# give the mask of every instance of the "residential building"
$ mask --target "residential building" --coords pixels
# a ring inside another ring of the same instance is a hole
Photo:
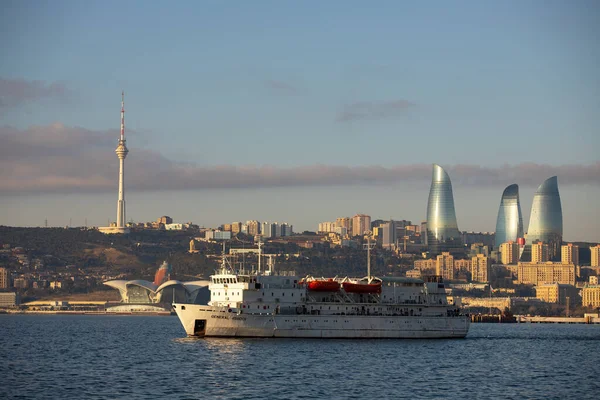
[[[259,234],[260,234],[260,222],[256,220],[251,220],[246,222],[248,235],[255,236]]]
[[[8,269],[1,267],[0,268],[0,289],[6,289],[10,287],[10,283]]]
[[[338,227],[345,228],[347,232],[352,232],[352,219],[348,217],[340,217],[336,219],[336,227]]]
[[[548,303],[567,305],[568,302],[570,306],[577,304],[578,303],[579,291],[575,286],[567,284],[552,283],[548,284],[542,284],[535,287],[536,294],[536,298]]]
[[[460,232],[458,228],[455,211],[451,181],[448,175],[440,165],[433,164],[433,168],[432,179],[427,208],[427,243],[430,255],[434,257],[445,252],[449,252],[455,254],[464,254],[464,248]]]
[[[397,238],[396,224],[393,220],[380,226],[380,230],[382,231],[382,247],[385,249],[394,249],[396,244]]]
[[[414,269],[416,269],[422,271],[431,271],[432,273],[436,270],[436,266],[437,260],[435,259],[423,259],[419,260],[415,260],[414,263]]]
[[[577,274],[575,265],[571,264],[565,264],[552,262],[540,263],[531,263],[519,262],[517,268],[517,283],[537,285],[551,283],[557,283],[575,285],[575,281]]]
[[[461,274],[467,272],[471,273],[471,266],[472,264],[471,259],[462,259],[456,260],[455,258],[454,262],[454,266],[455,274]]]
[[[517,242],[511,241],[502,243],[499,247],[500,251],[500,259],[501,263],[505,265],[512,264],[517,264],[519,257],[519,246]]]
[[[454,279],[454,256],[449,252],[444,252],[436,257],[436,275],[442,276],[444,280],[450,281]]]
[[[600,244],[598,244],[598,245],[590,247],[591,255],[591,267],[600,267]]]
[[[173,219],[171,217],[167,216],[163,216],[159,218],[158,218],[156,222],[159,224],[164,224],[162,225],[171,224],[173,223]]]
[[[367,232],[371,231],[371,217],[367,215],[363,214],[356,214],[352,219],[352,236],[362,236]]]
[[[241,228],[242,224],[241,222],[232,222],[231,225],[231,231],[234,235],[241,232]]]
[[[564,264],[570,264],[579,265],[579,246],[569,243],[561,247],[561,262]]]
[[[337,227],[335,222],[320,222],[318,226],[318,232],[320,233],[324,233],[335,232],[336,227]]]
[[[539,242],[531,245],[531,262],[535,264],[536,263],[544,263],[550,260],[550,255],[549,246],[543,242]]]
[[[472,281],[477,282],[488,282],[491,264],[491,260],[486,255],[482,254],[477,254],[477,256],[471,258],[471,277]]]

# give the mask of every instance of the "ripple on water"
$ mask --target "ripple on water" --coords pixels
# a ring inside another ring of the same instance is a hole
[[[388,398],[392,399],[469,398],[594,398],[599,389],[600,359],[597,347],[600,336],[600,326],[584,325],[474,324],[465,340],[339,340],[186,338],[178,320],[171,317],[0,315],[0,398],[40,398],[141,399],[162,397],[178,399],[200,398],[231,399],[271,399]]]

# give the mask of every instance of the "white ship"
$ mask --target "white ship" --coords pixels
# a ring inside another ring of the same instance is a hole
[[[211,299],[207,305],[174,303],[173,307],[188,336],[201,337],[270,337],[293,338],[464,338],[468,333],[470,318],[457,307],[448,303],[442,278],[435,276],[418,279],[398,277],[375,278],[370,276],[360,279],[341,278],[317,279],[310,277],[303,278],[275,272],[271,269],[260,272],[260,260],[258,271],[246,273],[242,270],[234,273],[226,264],[224,256],[222,268],[211,276],[209,287]]]

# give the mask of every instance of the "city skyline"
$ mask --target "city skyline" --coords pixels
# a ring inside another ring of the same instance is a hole
[[[320,5],[259,2],[255,4],[183,3],[167,8],[135,2],[119,6],[121,17],[131,23],[115,25],[111,2],[86,5],[67,1],[29,4],[29,2],[5,2],[0,20],[7,31],[0,39],[7,56],[0,67],[0,167],[0,224],[21,226],[78,225],[103,226],[114,219],[114,196],[118,171],[113,155],[118,129],[114,104],[122,88],[128,93],[128,148],[135,150],[127,158],[127,220],[147,221],[163,215],[208,226],[239,220],[288,221],[298,231],[315,230],[319,222],[364,212],[376,219],[407,219],[417,223],[425,220],[431,164],[439,164],[452,176],[456,214],[461,231],[494,231],[501,189],[512,183],[519,185],[524,221],[528,221],[535,188],[548,176],[559,176],[566,241],[600,241],[595,215],[600,215],[600,164],[597,152],[600,100],[594,90],[600,83],[596,68],[600,57],[597,3],[517,2],[435,5],[382,2],[377,8],[356,2],[334,2]],[[178,20],[165,30],[162,20]],[[559,17],[562,29],[555,29]]]

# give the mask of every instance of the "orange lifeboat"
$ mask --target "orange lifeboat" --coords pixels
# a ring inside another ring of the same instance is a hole
[[[349,293],[380,294],[382,286],[381,282],[373,283],[369,284],[365,283],[358,283],[344,282],[342,284],[345,291]]]
[[[308,283],[307,288],[312,291],[331,292],[339,291],[340,285],[338,282],[331,280],[314,280],[309,282]]]

